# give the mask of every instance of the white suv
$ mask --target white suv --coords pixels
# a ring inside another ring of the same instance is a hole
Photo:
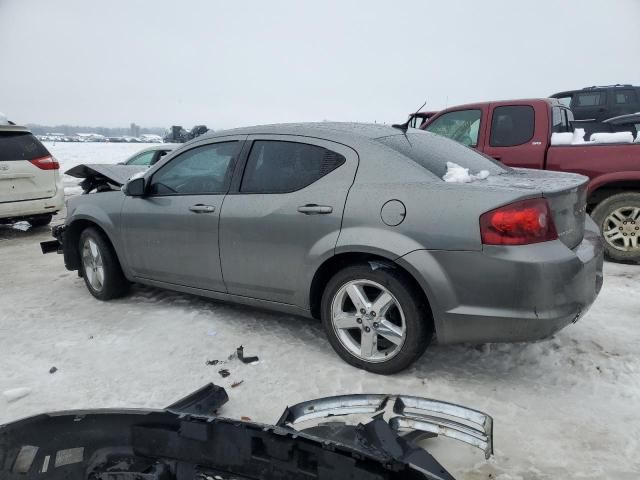
[[[48,151],[42,143],[25,128],[9,124],[0,124],[0,223],[9,223],[20,220],[28,220],[33,227],[46,225],[51,221],[52,215],[63,209],[64,201],[64,191],[57,161]]]

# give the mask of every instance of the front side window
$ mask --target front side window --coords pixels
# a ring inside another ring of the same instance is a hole
[[[481,110],[472,109],[474,110],[463,110],[446,113],[436,119],[426,127],[426,130],[454,140],[467,146],[475,147],[478,143],[478,137],[481,114]]]
[[[299,190],[316,181],[345,163],[345,157],[337,153],[322,147],[308,144],[283,141],[259,140],[254,142],[248,158],[241,185],[240,191],[247,193],[285,193]]]
[[[136,156],[127,162],[127,165],[150,165],[155,154],[154,150],[149,152],[145,152]]]
[[[605,92],[590,92],[588,93],[580,93],[576,95],[574,104],[572,105],[575,107],[585,107],[596,106],[605,104],[606,96]]]
[[[533,138],[535,125],[535,115],[534,110],[531,106],[525,105],[516,105],[512,106],[499,106],[494,109],[491,125],[490,145],[494,147],[506,147],[524,144]]]
[[[151,178],[150,193],[157,195],[186,195],[224,193],[228,190],[233,165],[233,161],[239,150],[239,142],[235,141],[200,146],[187,151],[177,156],[164,166]]]

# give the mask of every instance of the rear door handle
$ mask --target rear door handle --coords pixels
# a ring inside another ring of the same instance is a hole
[[[331,206],[327,206],[314,204],[306,204],[308,205],[299,206],[297,210],[301,213],[308,215],[317,214],[330,214],[333,210]]]
[[[211,205],[197,204],[190,207],[189,208],[190,211],[197,213],[211,213],[215,212],[215,206]]]

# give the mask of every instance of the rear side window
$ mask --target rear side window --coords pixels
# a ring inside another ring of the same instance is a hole
[[[40,141],[30,133],[24,132],[0,132],[0,161],[32,160],[50,155],[48,151]]]
[[[619,91],[615,93],[615,104],[632,104],[636,103],[636,96],[634,90],[622,90],[624,91]]]
[[[515,106],[502,106],[494,108],[491,126],[490,146],[497,147],[506,147],[520,145],[525,143],[532,139],[534,134],[535,120],[534,110],[531,106],[523,105],[517,105]]]
[[[468,146],[476,147],[478,143],[478,137],[481,114],[481,110],[473,109],[471,110],[463,110],[451,112],[441,115],[425,128],[426,130],[446,137]]]
[[[480,153],[459,143],[430,132],[418,132],[379,138],[379,142],[412,160],[441,179],[447,170],[446,162],[453,162],[466,168],[470,169],[471,173],[476,173],[482,170],[487,170],[492,174],[498,174],[508,171],[507,167]]]
[[[572,106],[577,107],[588,107],[593,106],[604,105],[606,100],[606,92],[590,92],[588,93],[580,93],[575,96],[574,102]]]
[[[337,153],[322,147],[301,143],[281,141],[267,141],[259,140],[254,142],[248,158],[240,190],[246,193],[285,193],[299,190],[313,183],[345,163],[345,157]]]

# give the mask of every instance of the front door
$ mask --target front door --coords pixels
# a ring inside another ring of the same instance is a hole
[[[358,159],[356,152],[346,146],[327,141],[284,135],[250,136],[251,144],[241,182],[226,198],[222,210],[220,228],[220,244],[222,268],[228,292],[232,294],[296,305],[305,308],[309,272],[314,271],[324,254],[333,253],[340,229],[347,193],[354,180]]]
[[[123,235],[127,262],[136,277],[185,286],[221,292],[225,291],[220,268],[218,240],[218,228],[222,202],[229,187],[234,165],[242,144],[241,140],[228,138],[216,143],[201,144],[179,154],[163,165],[147,179],[146,195],[142,197],[126,197],[122,212]]]

